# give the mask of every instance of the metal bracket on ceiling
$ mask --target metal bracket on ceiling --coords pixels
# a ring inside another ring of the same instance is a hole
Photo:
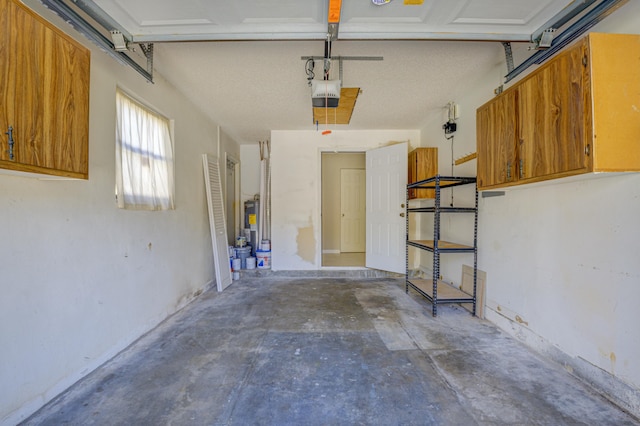
[[[504,46],[506,64],[507,66],[507,72],[510,73],[514,70],[514,64],[511,43],[509,42],[502,42],[503,48]],[[504,85],[501,85],[493,91],[497,96],[504,91]]]
[[[537,50],[544,49],[551,47],[554,36],[556,29],[554,28],[548,28],[543,31],[541,36],[536,42],[536,47],[535,47]]]
[[[514,67],[514,63],[513,58],[511,43],[509,42],[502,42],[505,52],[505,56],[507,67],[507,71],[509,72],[513,71]]]
[[[327,35],[329,41],[336,41],[338,36],[339,23],[329,23],[328,26],[328,31]]]
[[[145,56],[147,60],[147,71],[153,78],[153,68],[154,48],[154,44],[152,43],[140,43],[139,46]]]
[[[342,82],[343,80],[342,76],[343,72],[343,61],[353,60],[366,61],[381,61],[385,58],[378,56],[335,56],[331,58],[333,61],[337,60],[339,64],[339,78]],[[322,56],[302,56],[301,59],[305,61],[311,60],[315,60],[326,59]]]

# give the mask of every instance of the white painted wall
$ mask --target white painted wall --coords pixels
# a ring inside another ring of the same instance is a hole
[[[303,131],[282,131],[278,130],[271,133],[272,189],[272,270],[313,270],[321,268],[321,231],[320,227],[321,189],[321,154],[322,150],[335,151],[363,151],[384,146],[393,141],[418,141],[421,133],[417,130],[342,131],[334,130],[332,134],[324,136],[315,130]]]
[[[640,227],[637,220],[640,207],[640,173],[566,183],[553,181],[546,185],[508,191],[505,196],[480,199],[479,267],[487,272],[487,318],[528,344],[550,355],[580,376],[598,386],[637,416],[640,412],[640,341],[637,330],[640,271]],[[463,113],[455,140],[455,158],[475,150],[475,109],[493,97],[493,90],[507,70],[503,62],[491,72],[485,74],[463,92],[452,91],[452,97],[461,104]],[[640,2],[629,2],[592,30],[602,32],[637,33],[640,26]],[[440,147],[440,171],[450,170],[450,146],[441,135],[442,120],[434,115],[422,131],[422,145]],[[444,271],[446,279],[459,280],[459,270],[450,265]],[[457,170],[462,174],[475,174],[475,160]],[[446,222],[446,232],[460,238],[456,225]]]
[[[0,243],[0,270],[2,294],[0,300],[0,424],[14,424],[27,416],[76,381],[106,361],[211,285],[214,274],[201,159],[202,152],[216,153],[218,149],[217,128],[158,74],[151,85],[129,68],[119,65],[80,36],[71,35],[92,48],[90,104],[89,181],[46,181],[0,174],[0,212],[2,224]],[[175,121],[175,149],[176,209],[168,212],[140,212],[119,210],[115,203],[115,85],[121,85]]]

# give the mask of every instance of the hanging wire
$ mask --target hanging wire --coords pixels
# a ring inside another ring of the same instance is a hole
[[[311,81],[314,79],[315,75],[314,70],[315,66],[315,62],[312,57],[306,61],[305,67],[305,71],[307,75],[307,78],[309,86],[311,86]]]

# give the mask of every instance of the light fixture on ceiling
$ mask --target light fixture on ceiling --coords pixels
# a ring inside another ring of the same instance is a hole
[[[373,4],[378,6],[387,4],[391,2],[391,0],[371,0],[371,1]]]

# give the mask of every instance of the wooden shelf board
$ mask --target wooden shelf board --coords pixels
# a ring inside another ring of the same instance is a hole
[[[437,303],[444,303],[448,302],[455,303],[473,303],[473,297],[462,291],[444,282],[439,280],[437,287]],[[412,278],[407,281],[422,292],[426,294],[429,300],[433,301],[433,280],[429,279],[420,279]]]
[[[459,165],[477,158],[477,153],[475,152],[471,154],[470,154],[456,160],[455,161],[455,165]]]
[[[439,250],[466,250],[473,251],[474,248],[471,246],[459,244],[442,240],[439,240],[438,245]],[[434,248],[434,240],[410,240],[411,243],[415,244],[428,249],[433,250]]]

